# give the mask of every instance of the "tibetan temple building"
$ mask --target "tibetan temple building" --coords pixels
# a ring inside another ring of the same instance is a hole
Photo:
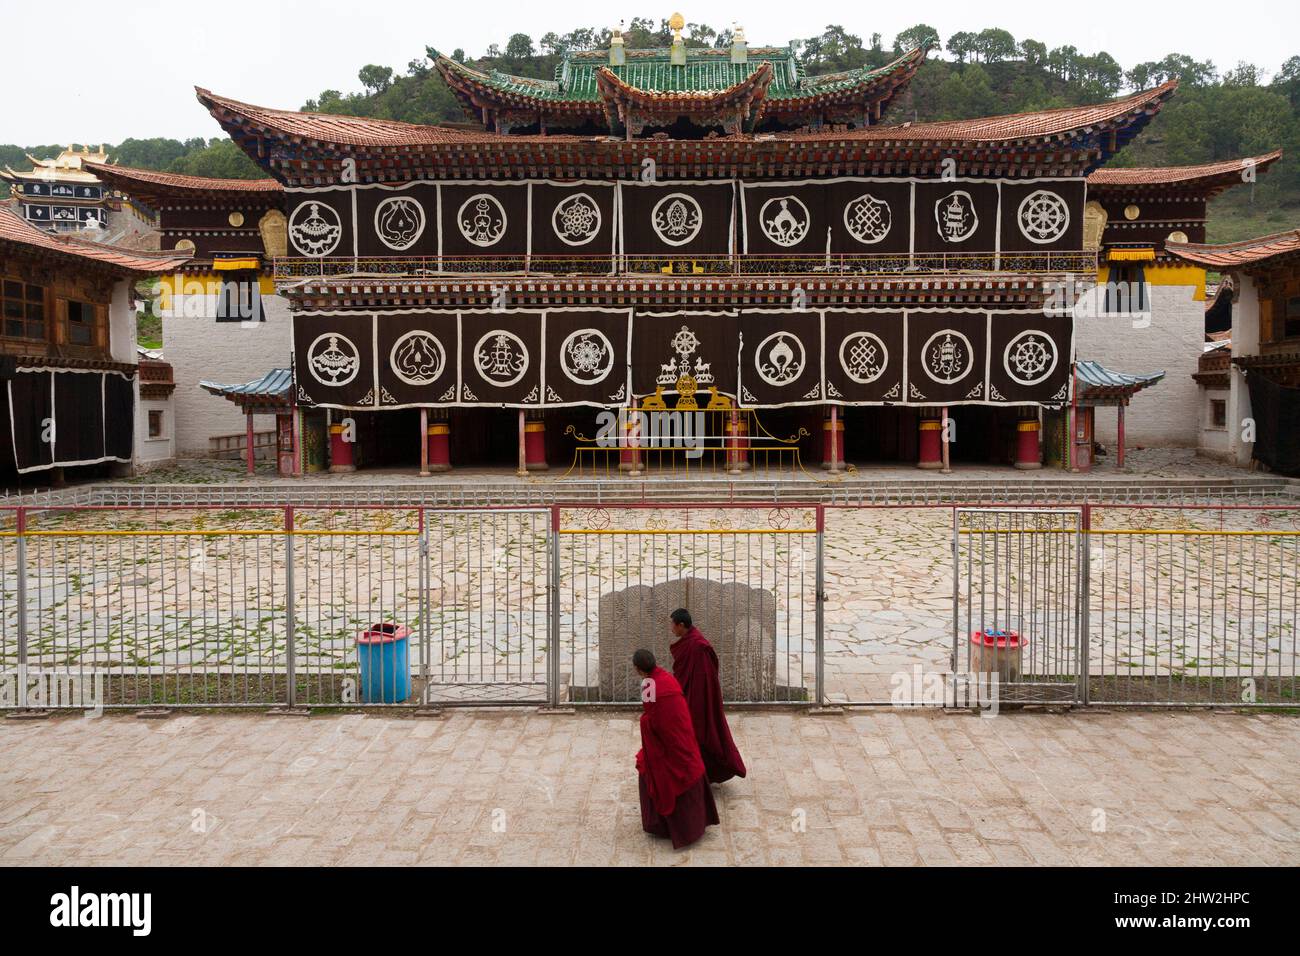
[[[293,312],[293,400],[312,447],[328,426],[333,465],[420,465],[422,471],[462,464],[571,465],[595,442],[597,410],[712,411],[709,435],[727,439],[725,465],[842,465],[845,459],[939,463],[941,458],[1038,466],[1042,413],[1071,405],[1075,319],[1052,291],[1096,284],[1099,240],[1085,243],[1088,176],[1141,130],[1175,89],[1174,82],[1100,105],[964,121],[881,125],[882,111],[912,77],[925,52],[912,50],[884,68],[810,78],[788,48],[763,48],[626,50],[617,38],[608,50],[568,55],[551,82],[480,72],[430,51],[436,65],[480,130],[260,108],[199,89],[199,99],[241,147],[284,187],[288,255],[274,258],[273,273]],[[615,449],[614,468],[639,469],[644,420],[632,415],[632,448]],[[952,417],[961,440],[941,448],[939,420]],[[339,442],[345,419],[355,442]]]
[[[27,155],[33,167],[30,171],[20,172],[6,166],[0,173],[0,178],[10,183],[11,192],[17,199],[21,216],[33,224],[53,231],[75,231],[89,227],[106,228],[109,222],[106,187],[88,168],[91,162],[104,162],[108,159],[103,146],[92,152],[88,145],[79,150],[70,145],[54,159],[40,159]]]

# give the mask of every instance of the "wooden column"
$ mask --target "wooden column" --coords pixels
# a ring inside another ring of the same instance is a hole
[[[1117,467],[1121,469],[1124,467],[1125,457],[1125,415],[1126,405],[1122,403],[1117,406],[1118,418],[1117,416],[1118,429]]]
[[[527,477],[526,427],[526,419],[525,410],[521,408],[518,412],[518,458],[517,477]]]
[[[427,438],[428,432],[428,409],[423,407],[420,410],[420,429],[419,433],[420,453],[420,477],[426,477],[430,476],[429,467],[428,442]]]
[[[941,431],[940,431],[942,455],[942,466],[941,473],[947,474],[951,472],[950,463],[950,454],[949,435],[950,425],[949,410],[947,406],[943,406],[941,416]]]
[[[246,414],[246,454],[247,474],[251,476],[255,471],[254,432],[254,417],[251,411]]]

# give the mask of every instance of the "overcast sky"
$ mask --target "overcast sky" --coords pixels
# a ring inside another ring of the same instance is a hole
[[[878,31],[888,47],[898,32],[920,21],[936,27],[945,43],[952,32],[1002,26],[1020,40],[1031,36],[1052,47],[1070,44],[1087,54],[1105,48],[1125,67],[1175,51],[1213,62],[1221,69],[1249,60],[1271,73],[1300,49],[1300,4],[1270,0],[1233,6],[1199,0],[1148,2],[1097,0],[1087,5],[1049,0],[1005,0],[991,5],[952,0],[867,5],[859,0],[824,0],[814,4],[694,1],[678,7],[571,0],[552,2],[397,0],[225,0],[219,4],[140,0],[106,5],[99,0],[62,0],[57,4],[0,0],[0,142],[30,145],[72,142],[118,142],[124,138],[216,136],[221,130],[193,98],[194,85],[255,104],[295,109],[324,89],[358,90],[357,69],[370,62],[401,71],[429,45],[448,52],[459,47],[474,56],[518,31],[533,37],[640,16],[664,19],[678,8],[688,21],[724,28],[739,16],[752,45],[777,45],[817,34],[834,22],[865,40]],[[76,40],[63,28],[77,26]],[[52,34],[53,20],[64,26]]]

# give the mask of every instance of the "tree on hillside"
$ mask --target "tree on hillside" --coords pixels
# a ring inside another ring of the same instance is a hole
[[[1043,67],[1046,61],[1048,50],[1045,44],[1039,41],[1031,39],[1025,39],[1019,45],[1019,49],[1022,59],[1029,65],[1033,67]]]
[[[976,34],[963,31],[950,35],[945,49],[955,57],[959,64],[964,64],[974,53]]]
[[[983,63],[996,63],[1015,58],[1017,51],[1016,41],[1011,33],[1003,29],[992,28],[986,29],[975,35],[972,45],[974,51]]]
[[[393,75],[393,69],[389,67],[378,66],[372,64],[362,67],[358,74],[358,78],[367,92],[372,95],[384,92],[390,87]]]
[[[901,32],[895,37],[893,45],[893,54],[898,55],[916,48],[936,49],[940,48],[940,35],[936,29],[926,24],[918,24]]]

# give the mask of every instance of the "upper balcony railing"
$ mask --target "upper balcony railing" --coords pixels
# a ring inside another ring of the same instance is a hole
[[[593,277],[797,277],[903,277],[998,274],[1027,275],[1096,274],[1098,260],[1096,251],[1059,251],[1051,252],[994,252],[785,255],[614,255],[566,256],[540,255],[409,257],[282,257],[271,260],[275,280],[289,281],[319,277],[378,276],[398,278],[449,279],[469,277]]]

